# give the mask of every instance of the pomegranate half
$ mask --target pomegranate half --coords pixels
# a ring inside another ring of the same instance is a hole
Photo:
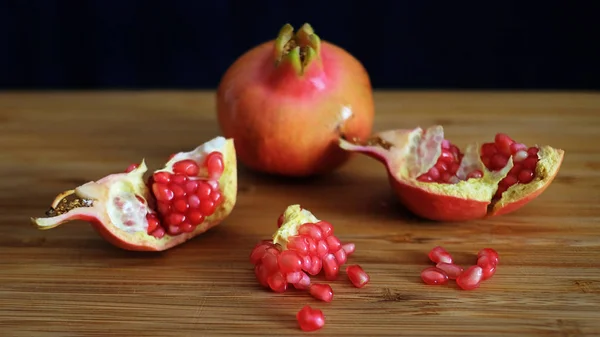
[[[145,182],[144,177],[147,167],[143,159],[139,165],[131,165],[125,173],[112,174],[61,193],[56,197],[45,217],[31,219],[34,225],[43,230],[53,228],[70,221],[77,220],[89,221],[99,234],[115,246],[128,250],[143,251],[161,251],[171,248],[196,236],[221,223],[231,212],[236,202],[237,192],[237,174],[235,148],[233,140],[220,137],[216,137],[191,151],[175,153],[162,169],[155,171]]]
[[[359,61],[342,48],[321,40],[309,24],[304,24],[295,34],[292,25],[285,24],[275,40],[263,43],[249,50],[235,61],[224,74],[218,87],[216,99],[218,121],[224,136],[235,139],[238,158],[241,163],[256,171],[271,174],[299,177],[327,173],[341,166],[349,159],[350,153],[341,150],[336,143],[341,133],[360,140],[371,134],[374,115],[374,104],[370,80],[366,71]]]
[[[378,160],[386,165],[390,182],[399,199],[411,212],[426,219],[444,221],[462,221],[509,213],[520,208],[541,194],[550,184],[556,176],[563,161],[564,151],[546,145],[529,147],[515,141],[505,134],[497,134],[493,142],[485,143],[480,146],[476,143],[467,146],[464,153],[444,138],[443,126],[433,126],[425,130],[419,127],[411,130],[391,130],[380,132],[363,142],[340,138],[340,147],[348,151],[363,153]]]

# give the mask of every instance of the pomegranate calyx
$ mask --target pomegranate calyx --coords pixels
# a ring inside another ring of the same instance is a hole
[[[299,205],[295,204],[287,207],[282,216],[283,221],[280,227],[273,236],[273,243],[281,246],[283,250],[287,249],[287,243],[289,237],[298,235],[298,228],[305,223],[316,223],[320,221],[309,211],[303,208]]]
[[[276,66],[282,69],[288,67],[292,69],[295,74],[300,76],[304,75],[313,64],[319,64],[320,54],[321,40],[314,32],[313,28],[306,22],[294,35],[293,27],[289,24],[285,24],[281,29],[278,36],[275,41],[274,54]]]

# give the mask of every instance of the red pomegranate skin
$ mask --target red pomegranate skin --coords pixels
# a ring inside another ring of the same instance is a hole
[[[338,168],[346,162],[351,154],[339,148],[337,144],[340,134],[349,139],[366,139],[371,133],[374,115],[374,105],[370,80],[366,70],[358,60],[341,48],[321,40],[320,59],[312,60],[303,74],[298,74],[288,61],[276,64],[275,39],[254,47],[234,62],[223,76],[217,91],[217,112],[219,124],[224,135],[235,140],[238,158],[244,165],[254,170],[270,174],[289,176],[306,176],[327,173]]]

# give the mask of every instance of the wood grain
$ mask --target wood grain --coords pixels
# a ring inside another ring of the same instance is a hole
[[[360,156],[330,177],[295,181],[265,177],[240,169],[238,203],[230,218],[208,233],[172,250],[156,254],[126,252],[108,245],[85,223],[75,222],[50,231],[39,231],[29,225],[28,217],[42,215],[57,192],[122,169],[144,157],[151,167],[157,168],[171,152],[192,147],[217,135],[213,92],[17,92],[0,94],[0,264],[0,336],[23,336],[288,336],[305,335],[296,327],[295,314],[305,303],[321,308],[327,316],[326,327],[313,335],[335,336],[600,336],[600,101],[598,93],[441,92],[377,92],[376,129],[422,126],[443,123],[447,136],[459,145],[491,139],[496,131],[503,131],[528,144],[549,144],[566,150],[565,162],[555,182],[543,195],[517,213],[496,218],[460,223],[433,223],[416,219],[398,205],[391,194],[382,165]],[[341,239],[357,243],[357,253],[350,259],[370,273],[373,282],[361,290],[354,289],[342,278],[332,284],[336,295],[332,304],[319,303],[297,290],[282,295],[265,291],[256,284],[247,256],[256,241],[269,237],[283,208],[299,202],[319,216],[334,223]],[[444,245],[461,264],[471,264],[478,249],[488,245],[500,251],[501,264],[496,275],[475,291],[459,291],[456,286],[434,287],[422,285],[418,272],[429,264],[425,253],[435,245]]]

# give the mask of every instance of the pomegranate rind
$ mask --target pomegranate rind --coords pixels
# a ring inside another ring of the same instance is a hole
[[[441,143],[443,139],[443,128],[439,126],[432,126],[425,131],[421,128],[382,131],[373,135],[365,144],[355,143],[342,138],[339,141],[339,147],[348,151],[362,153],[379,161],[386,166],[389,181],[399,200],[410,211],[423,218],[439,221],[463,221],[508,213],[518,209],[542,193],[557,174],[565,152],[548,146],[539,146],[538,156],[540,160],[536,169],[536,179],[529,184],[516,184],[503,193],[503,197],[492,205],[492,199],[498,188],[499,182],[505,178],[514,164],[511,157],[505,167],[497,171],[489,171],[480,159],[479,144],[475,143],[467,145],[461,166],[457,172],[459,178],[465,179],[468,172],[476,169],[482,171],[484,177],[462,180],[454,184],[446,184],[418,181],[417,177],[426,172],[435,165],[440,154]]]
[[[283,214],[283,221],[281,227],[273,234],[273,243],[278,244],[282,247],[282,250],[287,249],[288,238],[292,236],[298,235],[298,230],[300,226],[306,223],[316,223],[320,221],[309,211],[303,208],[300,205],[296,204],[287,207]]]
[[[511,213],[521,208],[540,195],[544,192],[558,174],[564,158],[564,150],[560,149],[556,149],[546,145],[541,146],[537,146],[539,150],[538,155],[539,160],[536,168],[535,177],[533,181],[527,184],[517,184],[512,186],[503,193],[501,199],[497,201],[489,212],[489,216],[496,216]]]
[[[180,152],[165,164],[164,168],[158,171],[170,171],[173,164],[180,158],[193,158],[199,162],[212,151],[218,151],[222,154],[225,169],[218,181],[221,189],[223,199],[212,215],[208,217],[191,232],[179,234],[175,236],[164,235],[161,239],[147,234],[145,230],[130,232],[115,224],[111,218],[111,213],[105,202],[95,202],[92,206],[75,208],[63,214],[53,217],[31,218],[31,222],[39,229],[44,230],[54,228],[64,223],[76,220],[81,220],[90,222],[92,226],[102,237],[115,246],[128,250],[139,251],[164,251],[191,239],[219,224],[230,215],[236,203],[237,197],[237,166],[234,140],[217,137],[189,152]],[[110,189],[105,186],[124,187],[135,199],[135,194],[142,196],[148,201],[149,192],[142,177],[147,170],[144,159],[137,168],[128,173],[111,174],[95,182],[89,182],[78,187],[74,191],[78,196],[95,200],[106,200]],[[60,201],[63,196],[61,192],[54,202]],[[148,210],[147,203],[144,208]]]

